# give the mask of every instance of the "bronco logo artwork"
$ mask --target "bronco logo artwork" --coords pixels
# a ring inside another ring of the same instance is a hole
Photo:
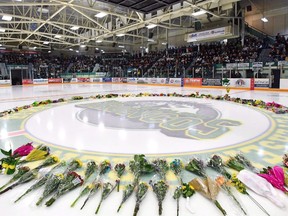
[[[115,128],[119,129],[123,128],[127,129],[150,130],[156,130],[168,136],[193,139],[214,139],[228,132],[231,126],[239,126],[241,122],[225,119],[221,119],[221,113],[209,105],[190,101],[186,102],[180,101],[154,100],[144,101],[146,100],[134,101],[119,101],[114,100],[102,102],[91,103],[76,105],[76,107],[84,108],[84,110],[80,111],[77,116],[79,120],[86,122],[97,125],[104,124],[106,128]]]

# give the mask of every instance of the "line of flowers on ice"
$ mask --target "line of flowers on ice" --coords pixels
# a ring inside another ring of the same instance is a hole
[[[170,93],[166,94],[162,93],[157,94],[155,93],[150,93],[128,94],[98,94],[94,96],[85,97],[81,96],[74,96],[69,99],[60,98],[55,100],[49,100],[51,99],[40,101],[36,101],[31,104],[17,107],[0,112],[0,117],[3,117],[7,115],[31,108],[45,105],[58,103],[67,102],[78,100],[89,99],[117,98],[124,97],[178,97],[199,98],[203,98],[217,100],[222,100],[229,101],[241,104],[244,104],[268,110],[273,112],[277,114],[283,114],[288,113],[288,107],[274,102],[265,102],[261,100],[248,99],[244,99],[237,97],[230,97],[227,93],[223,96],[213,96],[210,94],[199,94],[199,92],[188,94],[180,94],[173,92],[175,93]]]
[[[81,207],[82,210],[88,201],[102,188],[101,199],[95,211],[96,215],[99,211],[102,203],[115,189],[119,192],[120,179],[126,171],[126,164],[134,177],[134,181],[124,186],[122,201],[117,210],[118,213],[125,203],[135,191],[136,201],[133,216],[136,216],[140,208],[141,203],[148,192],[149,186],[157,197],[158,203],[158,214],[162,216],[163,208],[163,202],[168,192],[169,186],[166,176],[170,169],[178,179],[177,187],[174,191],[173,197],[177,203],[177,210],[176,215],[179,215],[179,199],[182,197],[187,199],[186,206],[187,210],[193,212],[189,205],[189,199],[197,192],[211,201],[220,210],[223,215],[227,214],[226,210],[223,208],[216,197],[221,189],[225,194],[231,198],[231,203],[244,214],[247,215],[247,211],[240,201],[234,193],[232,188],[236,188],[238,192],[247,196],[266,214],[270,215],[268,211],[246,190],[248,188],[255,193],[268,199],[277,206],[281,208],[285,207],[284,203],[277,195],[276,189],[280,190],[287,194],[288,180],[288,154],[284,154],[283,159],[283,165],[265,168],[261,171],[255,167],[241,152],[225,161],[218,155],[212,155],[206,162],[196,157],[192,157],[185,165],[181,159],[174,159],[169,163],[164,159],[159,158],[149,161],[144,154],[134,155],[133,159],[127,164],[123,163],[116,164],[113,170],[110,161],[106,160],[99,163],[92,160],[87,161],[83,177],[75,171],[83,167],[83,162],[78,159],[74,159],[69,162],[61,161],[58,157],[51,155],[49,147],[42,145],[35,147],[30,142],[14,150],[0,150],[6,156],[0,160],[0,169],[2,174],[13,175],[11,179],[4,185],[0,187],[0,195],[5,193],[20,185],[36,180],[22,195],[15,199],[15,203],[31,192],[42,187],[44,189],[36,204],[38,207],[46,199],[45,205],[49,207],[63,195],[83,185],[78,196],[71,205],[73,208],[82,197],[86,197]],[[187,182],[183,182],[182,175],[183,169],[198,176]],[[114,170],[117,175],[115,183],[103,180],[104,176],[109,172]],[[220,174],[214,179],[207,175],[207,167],[211,168]],[[39,165],[32,169],[22,164],[43,160]],[[49,171],[41,176],[39,170],[53,166]],[[141,178],[148,175],[149,176],[154,175],[149,182],[145,182]],[[235,170],[238,174],[229,172],[227,168]]]

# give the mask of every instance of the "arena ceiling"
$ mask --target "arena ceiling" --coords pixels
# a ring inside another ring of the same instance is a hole
[[[106,46],[115,47],[115,44],[127,45],[136,44],[145,44],[152,36],[163,35],[167,37],[168,32],[179,31],[186,33],[195,31],[195,22],[199,21],[203,24],[215,23],[227,20],[237,16],[238,11],[236,3],[241,0],[188,0],[184,1],[174,0],[103,0],[99,1],[93,0],[0,0],[0,43],[2,47],[21,48],[32,48],[40,50],[61,49],[79,49],[79,47],[89,47],[94,48],[100,46]],[[191,14],[200,10],[204,10],[204,14],[196,16]]]

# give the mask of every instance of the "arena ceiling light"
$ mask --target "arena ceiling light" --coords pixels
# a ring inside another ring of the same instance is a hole
[[[74,26],[69,29],[73,30],[78,30],[80,28],[78,26]]]
[[[150,24],[146,26],[146,28],[151,29],[157,26],[156,24]]]
[[[96,39],[96,43],[102,43],[102,40],[98,39],[97,41]]]
[[[6,30],[5,29],[0,27],[0,32],[5,32]]]
[[[120,48],[125,48],[125,46],[121,45],[117,46]]]
[[[192,13],[192,16],[198,16],[202,15],[206,13],[206,11],[202,10],[198,10],[200,11],[196,11]]]
[[[260,19],[264,22],[268,22],[268,19],[265,17],[264,17]]]
[[[102,18],[106,16],[108,14],[104,12],[101,12],[97,14],[96,13],[95,17],[100,18]]]
[[[82,48],[85,48],[87,46],[83,44],[79,46]]]
[[[56,35],[53,37],[57,38],[61,38],[63,36],[59,35]]]
[[[51,42],[46,41],[44,41],[43,44],[47,45]]]
[[[69,51],[73,51],[73,49],[71,48],[69,48]]]
[[[37,9],[37,12],[46,14],[49,13],[49,9],[47,8],[41,8],[41,7]]]
[[[12,16],[8,15],[3,15],[2,18],[2,20],[9,21],[13,20],[12,19]]]
[[[121,37],[125,35],[124,33],[120,33],[115,36],[120,37]]]

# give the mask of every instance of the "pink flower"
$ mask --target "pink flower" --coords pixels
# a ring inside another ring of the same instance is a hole
[[[282,168],[279,166],[275,166],[272,168],[268,169],[268,173],[262,174],[257,174],[267,180],[270,183],[276,188],[284,192],[284,193],[288,193],[284,186],[285,182],[284,172]]]
[[[27,156],[34,148],[32,144],[32,142],[30,143],[28,143],[20,147],[15,150],[14,149],[13,155],[14,157],[18,157]]]

